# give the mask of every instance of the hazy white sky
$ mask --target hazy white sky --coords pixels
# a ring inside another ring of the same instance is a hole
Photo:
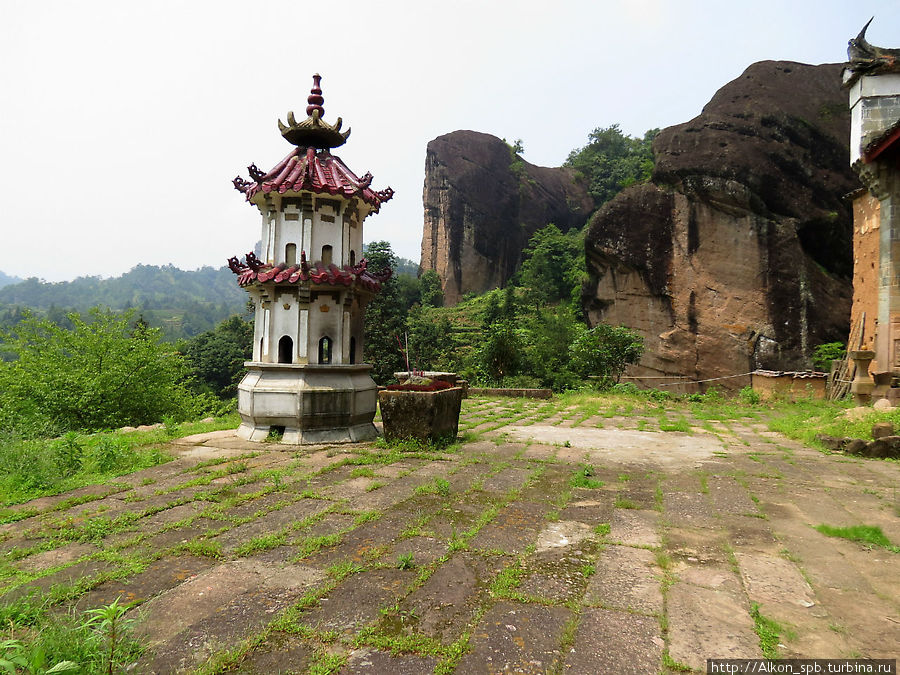
[[[357,174],[374,173],[374,188],[394,187],[396,196],[366,222],[365,240],[389,239],[398,255],[419,260],[426,142],[456,129],[472,129],[523,141],[527,161],[555,167],[595,129],[618,122],[632,136],[694,118],[716,90],[757,60],[781,59],[812,63],[844,61],[847,41],[874,14],[868,40],[883,47],[900,47],[900,7],[895,0],[821,0],[730,2],[640,0],[475,1],[382,0],[333,2],[123,1],[0,0],[0,271],[54,281],[85,275],[117,276],[137,264],[173,264],[186,269],[223,264],[229,256],[248,252],[259,235],[259,215],[230,184],[252,161],[267,171],[292,148],[278,133],[276,121],[292,109],[303,118],[313,72],[322,73],[327,122],[339,116],[354,130],[347,144],[335,151]]]

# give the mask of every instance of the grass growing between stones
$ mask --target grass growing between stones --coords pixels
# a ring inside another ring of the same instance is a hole
[[[599,489],[605,484],[601,481],[594,478],[595,470],[591,465],[584,465],[575,471],[569,482],[570,486],[574,488]]]
[[[860,525],[848,527],[835,527],[824,524],[821,524],[813,528],[829,537],[840,538],[861,543],[870,547],[877,546],[888,550],[894,553],[900,553],[900,546],[894,545],[883,532],[879,526]]]
[[[781,635],[786,630],[776,621],[760,613],[759,603],[752,603],[750,611],[751,616],[754,622],[754,628],[759,640],[760,649],[764,657],[768,659],[775,659],[779,658],[778,646]]]

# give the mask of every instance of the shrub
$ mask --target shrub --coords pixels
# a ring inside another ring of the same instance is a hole
[[[643,353],[643,339],[637,332],[622,326],[612,326],[605,324],[600,324],[582,332],[571,345],[572,367],[574,371],[584,376],[599,375],[606,379],[617,383],[627,365],[637,363]]]
[[[845,345],[840,342],[823,343],[814,349],[812,361],[815,368],[820,371],[829,372],[831,368],[831,362],[834,360],[844,359],[846,352]]]
[[[184,416],[189,408],[190,397],[184,385],[187,368],[183,357],[161,342],[159,331],[140,323],[134,330],[129,330],[130,313],[119,315],[95,307],[86,317],[69,314],[73,329],[65,329],[45,320],[28,317],[6,333],[0,333],[4,348],[15,354],[16,360],[0,365],[0,427],[17,428],[30,435],[71,430],[87,431],[156,422],[166,415]]]
[[[753,405],[758,404],[761,399],[760,394],[751,387],[746,385],[739,393],[739,398],[743,403]]]
[[[69,432],[53,444],[54,459],[57,467],[62,474],[67,474],[76,473],[82,468],[83,458],[83,449],[75,432]]]

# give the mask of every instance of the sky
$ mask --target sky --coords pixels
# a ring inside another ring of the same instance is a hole
[[[639,0],[474,1],[382,0],[333,2],[197,0],[114,1],[0,0],[0,195],[0,272],[58,282],[81,276],[118,276],[138,264],[175,265],[184,269],[223,265],[228,257],[248,252],[260,236],[260,216],[230,184],[251,162],[268,171],[292,149],[276,128],[291,109],[303,119],[313,73],[321,73],[326,122],[340,117],[353,131],[346,145],[333,151],[359,175],[371,170],[374,188],[393,187],[396,195],[364,223],[365,241],[388,240],[397,255],[419,261],[423,221],[422,194],[426,145],[433,138],[462,128],[524,142],[524,158],[535,165],[558,166],[596,129],[617,123],[630,136],[694,118],[717,90],[756,61],[772,59],[816,64],[845,61],[847,43],[874,14],[867,38],[875,45],[900,48],[900,2],[815,0],[734,2]]]

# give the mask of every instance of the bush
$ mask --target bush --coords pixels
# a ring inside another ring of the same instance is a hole
[[[86,431],[157,422],[167,415],[185,417],[192,403],[184,382],[188,371],[184,358],[161,341],[159,331],[140,323],[134,330],[129,330],[130,313],[119,315],[95,307],[86,317],[69,314],[73,329],[62,328],[46,320],[28,317],[7,333],[0,334],[5,348],[16,355],[16,360],[0,364],[0,427],[15,428],[29,435],[46,435],[73,430]]]
[[[754,390],[751,386],[746,386],[739,391],[739,398],[744,404],[754,405],[759,403],[761,399],[760,394]]]
[[[73,432],[69,432],[64,436],[57,440],[53,445],[55,463],[57,467],[62,474],[69,474],[76,473],[81,470],[83,462],[83,449],[78,440],[77,434]]]
[[[815,368],[820,371],[826,372],[830,372],[832,361],[845,358],[846,354],[845,344],[839,342],[832,342],[819,345],[814,349],[812,361]]]
[[[599,324],[590,329],[583,330],[571,345],[572,369],[581,376],[598,375],[612,382],[618,382],[627,365],[637,363],[643,353],[643,339],[637,332],[622,326],[612,326],[605,324]]]

